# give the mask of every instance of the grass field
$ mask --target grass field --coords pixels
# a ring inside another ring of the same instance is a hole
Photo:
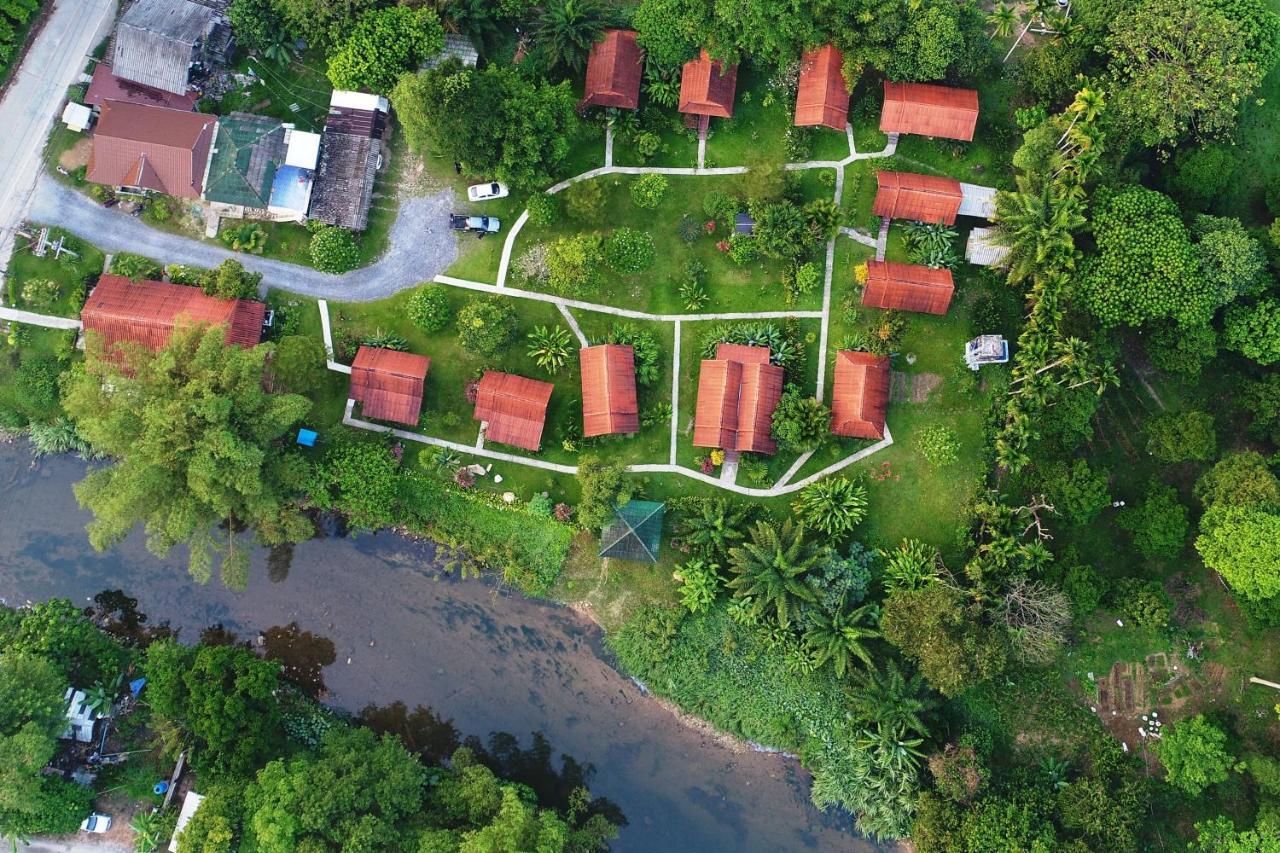
[[[15,252],[6,279],[7,294],[5,300],[7,304],[29,311],[66,317],[77,317],[85,297],[87,285],[103,271],[104,256],[96,247],[86,244],[58,229],[51,229],[49,239],[54,242],[61,237],[65,248],[80,253],[77,259],[65,254],[57,261],[51,252],[41,259],[26,249]],[[24,293],[24,287],[33,280],[52,281],[56,286],[56,295],[51,299],[29,300]],[[38,232],[39,225],[31,225],[31,230]]]

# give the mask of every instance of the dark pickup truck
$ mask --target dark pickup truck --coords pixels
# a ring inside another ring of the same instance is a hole
[[[475,233],[480,237],[489,234],[498,233],[501,226],[499,219],[487,216],[451,213],[449,219],[450,229]]]

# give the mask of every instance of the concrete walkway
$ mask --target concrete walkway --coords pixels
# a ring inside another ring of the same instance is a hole
[[[557,306],[560,312],[569,325],[572,332],[579,340],[581,347],[585,348],[590,345],[586,336],[570,311],[565,305],[562,304]]]
[[[12,308],[0,307],[0,319],[48,328],[56,329],[77,330],[81,328],[82,322],[78,319],[39,314]]]
[[[346,301],[370,301],[385,298],[433,278],[453,263],[457,255],[456,239],[448,227],[448,215],[454,197],[449,189],[429,196],[403,199],[391,232],[389,249],[375,264],[341,275],[331,275],[291,263],[234,252],[219,244],[159,231],[133,216],[103,207],[46,174],[39,178],[29,216],[32,221],[60,227],[108,252],[133,252],[165,264],[177,261],[201,267],[215,267],[227,258],[235,258],[251,271],[263,273],[263,287],[275,287],[302,295]]]
[[[840,233],[870,248],[877,248],[877,242],[876,238],[858,229],[841,226]]]

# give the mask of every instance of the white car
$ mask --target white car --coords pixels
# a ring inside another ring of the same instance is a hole
[[[478,202],[496,199],[505,197],[509,195],[509,189],[505,184],[498,182],[489,182],[470,186],[468,189],[468,197],[471,202]]]
[[[102,834],[108,832],[112,824],[112,820],[111,816],[93,812],[80,825],[81,831],[96,834]]]

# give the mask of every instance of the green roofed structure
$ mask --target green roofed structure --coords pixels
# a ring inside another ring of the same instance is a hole
[[[615,517],[602,533],[600,556],[638,562],[657,563],[665,508],[665,503],[633,500],[615,510]]]
[[[273,182],[277,169],[285,160],[287,148],[285,126],[276,118],[241,113],[220,117],[212,151],[204,198],[209,201],[253,209],[266,209],[270,204]]]

